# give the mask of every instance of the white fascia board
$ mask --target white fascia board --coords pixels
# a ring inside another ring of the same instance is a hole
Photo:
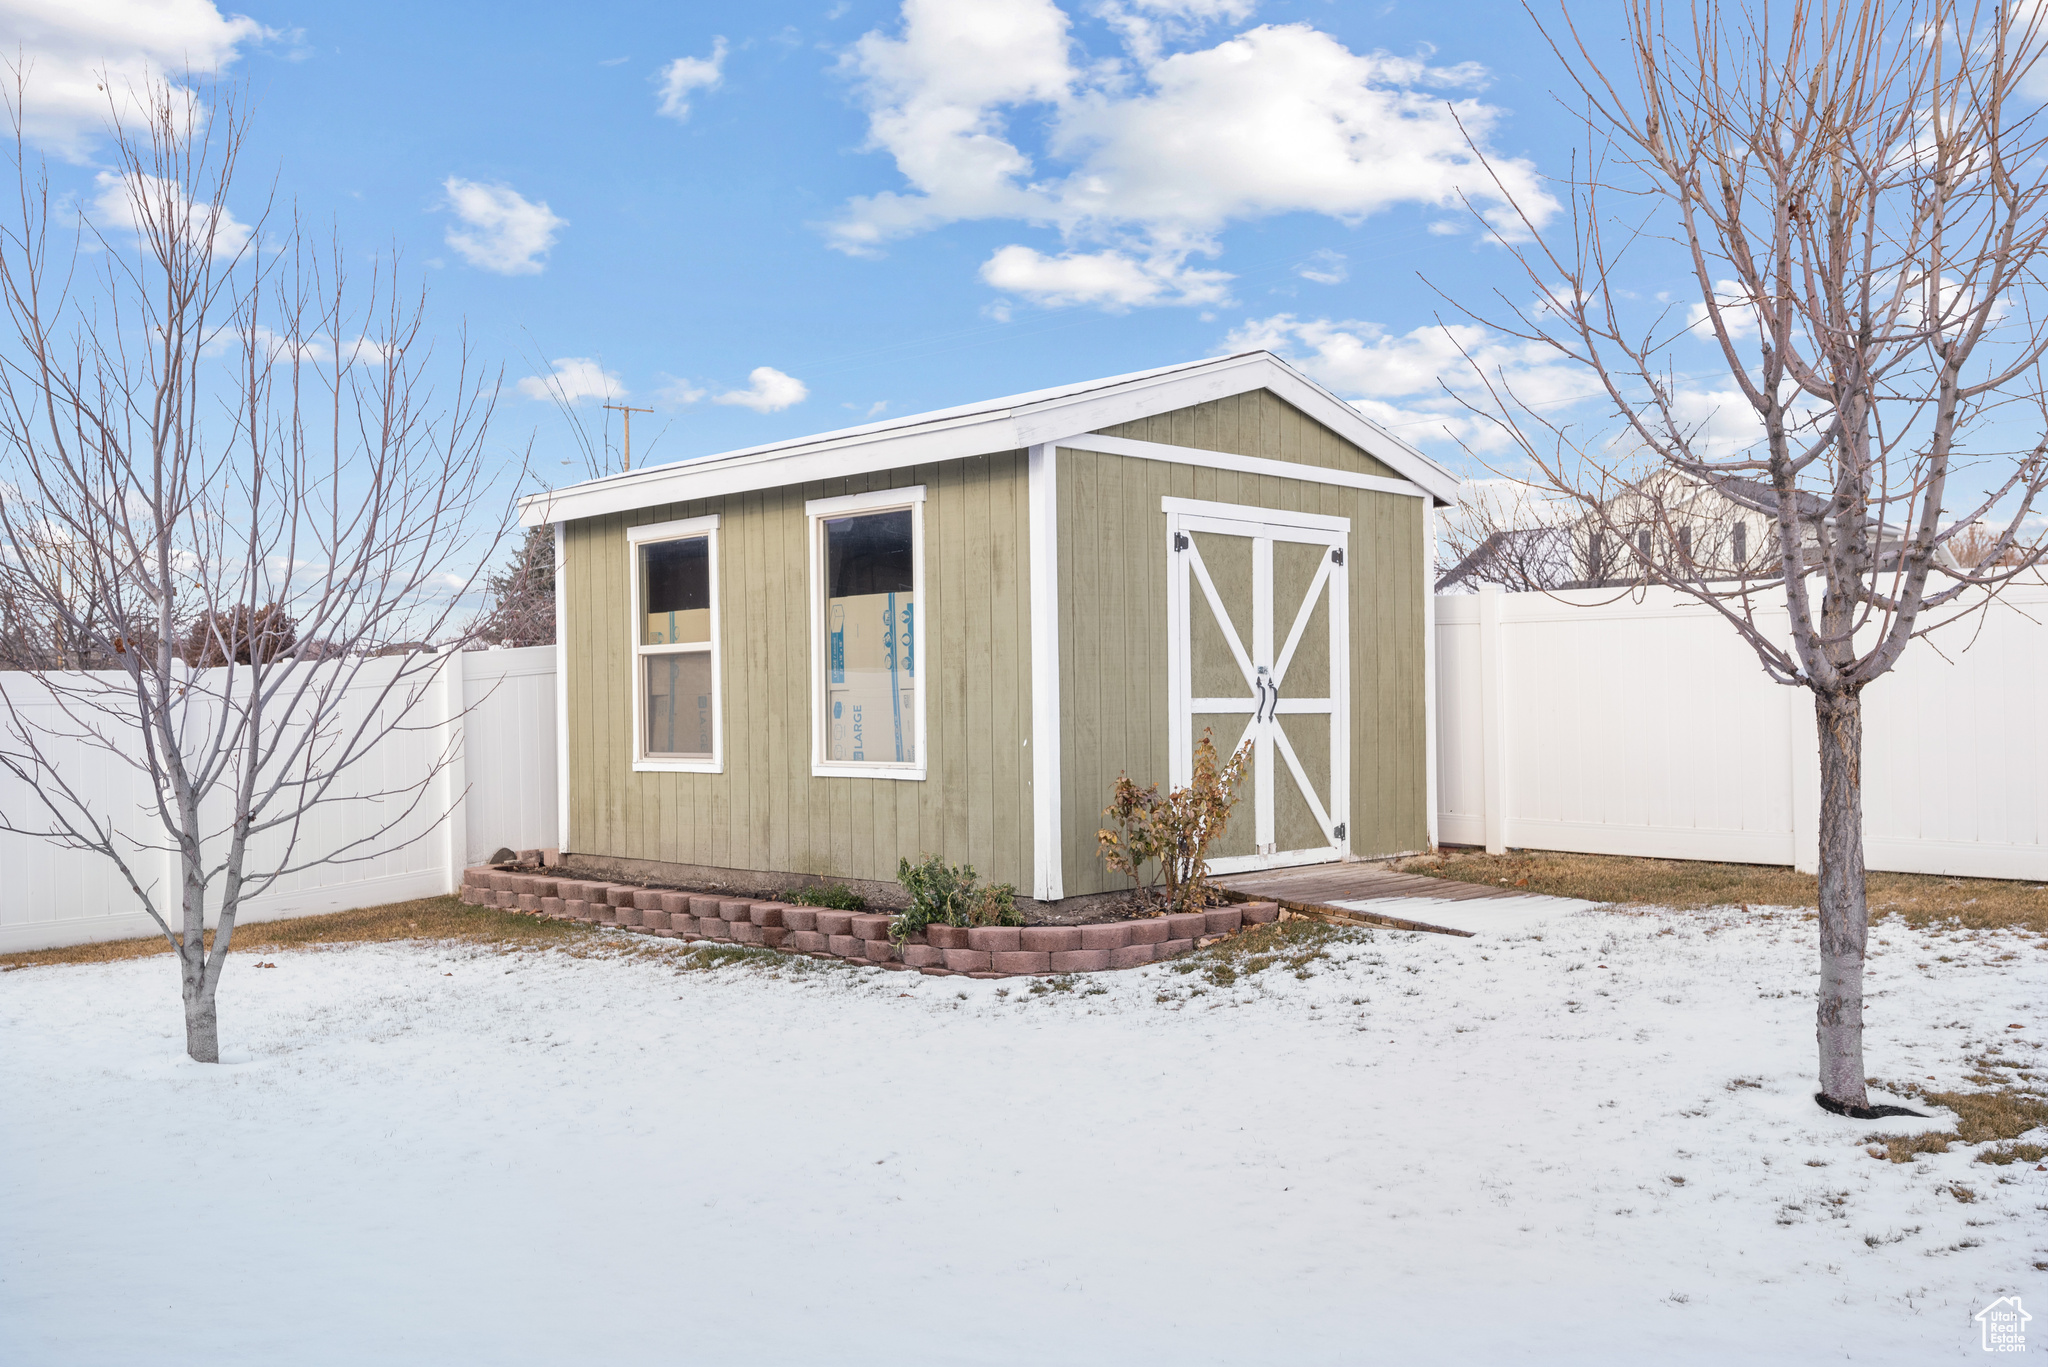
[[[586,485],[531,495],[521,501],[522,525],[587,518],[663,505],[1023,448],[1010,413],[1003,411],[910,431],[855,434],[795,446],[663,466]]]

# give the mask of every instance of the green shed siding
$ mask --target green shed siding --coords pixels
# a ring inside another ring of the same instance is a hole
[[[1398,479],[1399,474],[1360,448],[1319,423],[1268,390],[1259,389],[1101,429],[1101,434],[1239,455],[1292,462]]]
[[[727,868],[893,881],[898,857],[931,851],[974,866],[988,880],[1031,885],[1030,643],[1025,453],[1007,453],[663,506],[566,523],[564,672],[569,733],[570,850],[578,853]],[[924,629],[932,645],[927,675],[927,780],[813,777],[806,500],[925,484]],[[722,774],[632,771],[632,655],[629,631],[627,526],[719,513],[719,587],[724,764]]]
[[[1127,771],[1140,785],[1168,779],[1169,702],[1167,687],[1168,624],[1166,523],[1160,499],[1169,496],[1350,518],[1351,688],[1351,850],[1361,856],[1417,849],[1427,844],[1424,660],[1424,499],[1061,448],[1057,457],[1064,891],[1070,895],[1112,890],[1128,882],[1107,870],[1097,854],[1095,832],[1115,778]],[[1206,436],[1190,417],[1223,405],[1209,404],[1111,430],[1137,439],[1166,440],[1138,429],[1162,424],[1184,444],[1240,454],[1271,455],[1273,451],[1223,443],[1211,415]]]

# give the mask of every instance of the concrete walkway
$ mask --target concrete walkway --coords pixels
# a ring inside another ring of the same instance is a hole
[[[1357,912],[1376,919],[1395,917],[1474,935],[1522,932],[1563,915],[1585,910],[1603,904],[1581,899],[1526,894],[1499,898],[1446,900],[1412,897],[1346,899],[1327,904],[1343,910]]]
[[[1598,905],[1590,901],[1530,894],[1510,889],[1394,871],[1373,865],[1335,863],[1224,876],[1211,881],[1236,898],[1274,900],[1287,909],[1303,913],[1356,917],[1389,927],[1466,935],[1517,932],[1542,921]]]

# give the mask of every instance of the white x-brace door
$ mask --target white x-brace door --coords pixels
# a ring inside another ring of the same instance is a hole
[[[1169,564],[1171,781],[1178,786],[1191,780],[1196,742],[1206,730],[1224,760],[1247,740],[1253,745],[1252,776],[1223,836],[1212,848],[1210,868],[1225,873],[1342,859],[1349,849],[1347,519],[1166,498]]]

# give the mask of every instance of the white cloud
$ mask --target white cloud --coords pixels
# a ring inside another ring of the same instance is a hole
[[[1473,417],[1458,399],[1463,394],[1484,405],[1473,368],[1475,364],[1490,377],[1505,379],[1519,401],[1546,411],[1568,407],[1598,393],[1585,371],[1563,362],[1546,346],[1502,337],[1472,324],[1430,325],[1397,336],[1375,322],[1304,319],[1285,313],[1249,321],[1231,332],[1226,342],[1230,350],[1267,349],[1283,356],[1383,426],[1418,445],[1445,439],[1484,452],[1503,449],[1507,440],[1492,423]]]
[[[997,250],[981,268],[982,280],[998,289],[1028,297],[1044,305],[1092,304],[1116,311],[1142,305],[1165,304],[1200,305],[1226,302],[1231,275],[1220,271],[1195,269],[1185,265],[1185,253],[1159,253],[1143,260],[1115,249],[1092,253],[1070,252],[1050,257],[1023,245],[1010,245]]]
[[[749,373],[750,387],[746,390],[729,391],[713,397],[713,403],[742,406],[763,414],[786,409],[808,398],[808,388],[803,382],[772,367],[760,365]]]
[[[88,4],[61,4],[46,0],[0,0],[0,32],[5,32],[9,57],[28,67],[24,124],[29,139],[71,158],[82,159],[104,130],[111,111],[130,122],[139,113],[129,96],[155,79],[176,79],[190,72],[224,71],[247,46],[282,36],[245,15],[223,15],[211,0],[95,0]]]
[[[727,40],[722,36],[715,38],[710,58],[677,57],[660,71],[657,113],[681,122],[687,120],[691,111],[690,99],[694,92],[715,90],[722,82],[722,64],[728,52]]]
[[[350,363],[381,367],[390,361],[395,348],[370,337],[361,335],[350,346]]]
[[[1296,267],[1296,272],[1299,276],[1312,282],[1332,285],[1341,283],[1349,277],[1344,254],[1323,248],[1313,253]]]
[[[983,0],[963,5],[950,0],[904,0],[904,36],[892,39],[871,31],[856,42],[841,67],[858,77],[870,118],[868,147],[889,152],[916,194],[888,192],[855,199],[830,233],[834,245],[853,254],[872,253],[884,242],[960,219],[1043,216],[1049,204],[1045,197],[1019,183],[1031,164],[1006,138],[1001,107],[1064,101],[1075,74],[1067,59],[1068,17],[1048,0]]]
[[[460,222],[447,230],[445,241],[475,267],[505,275],[539,274],[545,265],[540,259],[552,248],[566,220],[554,214],[545,201],[530,201],[506,185],[481,183],[451,176],[444,182],[445,204]]]
[[[1731,279],[1723,279],[1715,281],[1716,301],[1724,325],[1732,341],[1755,335],[1758,322],[1755,310],[1749,303],[1739,282]],[[1701,299],[1689,304],[1687,312],[1688,328],[1703,339],[1713,340],[1715,335],[1707,304]]]
[[[225,261],[247,246],[252,230],[224,206],[201,205],[187,197],[182,186],[171,180],[141,173],[115,174],[103,171],[95,176],[97,191],[86,206],[86,215],[104,231],[118,226],[146,242],[175,232],[195,248],[209,244],[214,259]]]
[[[1124,35],[1126,58],[1076,66],[1067,14],[1050,0],[904,0],[900,35],[866,34],[843,60],[869,113],[869,147],[891,154],[907,188],[854,199],[828,230],[832,245],[855,255],[873,254],[889,242],[957,220],[1013,219],[1057,229],[1070,245],[1092,239],[1133,260],[1211,251],[1227,224],[1295,212],[1322,213],[1350,224],[1402,203],[1460,210],[1462,193],[1507,226],[1506,203],[1465,140],[1468,131],[1483,145],[1502,113],[1473,94],[1486,73],[1476,66],[1435,67],[1424,58],[1356,52],[1307,24],[1261,25],[1209,47],[1166,52],[1158,21],[1186,26],[1248,17],[1251,5],[1227,0],[1135,0],[1106,9]],[[1493,170],[1539,223],[1557,208],[1528,161],[1502,157]],[[1039,136],[1048,168],[1039,167],[1011,123]],[[1181,302],[1181,291],[1162,290],[1154,302]]]
[[[1441,392],[1439,380],[1458,388],[1468,388],[1473,363],[1489,374],[1506,373],[1529,403],[1546,403],[1590,392],[1582,370],[1563,363],[1549,347],[1502,337],[1472,324],[1427,325],[1396,336],[1377,323],[1355,320],[1304,319],[1284,313],[1261,320],[1248,320],[1228,336],[1230,349],[1266,348],[1287,356],[1318,380],[1340,393],[1387,399]]]
[[[530,398],[540,400],[552,399],[572,406],[590,398],[609,400],[623,397],[628,393],[615,372],[606,371],[596,359],[582,357],[563,357],[552,360],[549,375],[523,377],[517,382],[520,392]]]
[[[1100,0],[1094,10],[1123,38],[1132,55],[1142,62],[1153,61],[1168,42],[1186,39],[1214,23],[1242,22],[1256,10],[1256,0],[1127,0]]]
[[[664,407],[687,407],[704,398],[708,391],[685,380],[667,377],[664,382],[655,392],[655,402]]]
[[[1190,18],[1200,21],[1241,21],[1249,17],[1257,8],[1256,0],[1132,0],[1133,8],[1160,16]]]
[[[1513,439],[1485,415],[1493,404],[1475,369],[1546,421],[1578,422],[1583,436],[1629,447],[1637,440],[1617,426],[1604,389],[1587,369],[1560,358],[1550,347],[1496,334],[1474,324],[1430,325],[1396,335],[1374,322],[1308,319],[1282,314],[1246,322],[1227,336],[1229,350],[1262,348],[1274,351],[1352,403],[1362,414],[1411,443],[1465,448],[1484,456],[1513,450]],[[1702,387],[1693,377],[1678,374],[1671,385],[1671,420],[1698,456],[1726,459],[1759,440],[1762,431],[1753,411],[1738,389]],[[1591,427],[1571,411],[1580,404],[1592,404],[1600,416]],[[1652,428],[1662,420],[1652,413]]]
[[[1762,422],[1742,392],[1731,385],[1721,389],[1705,390],[1689,387],[1678,387],[1672,395],[1671,408],[1674,423],[1687,437],[1691,452],[1703,458],[1729,459],[1764,439]],[[1803,404],[1799,407],[1810,413],[1812,406]]]
[[[1443,531],[1454,541],[1473,546],[1493,530],[1567,526],[1583,516],[1583,505],[1545,487],[1510,478],[1494,477],[1466,480],[1460,484],[1456,504],[1438,513]]]

